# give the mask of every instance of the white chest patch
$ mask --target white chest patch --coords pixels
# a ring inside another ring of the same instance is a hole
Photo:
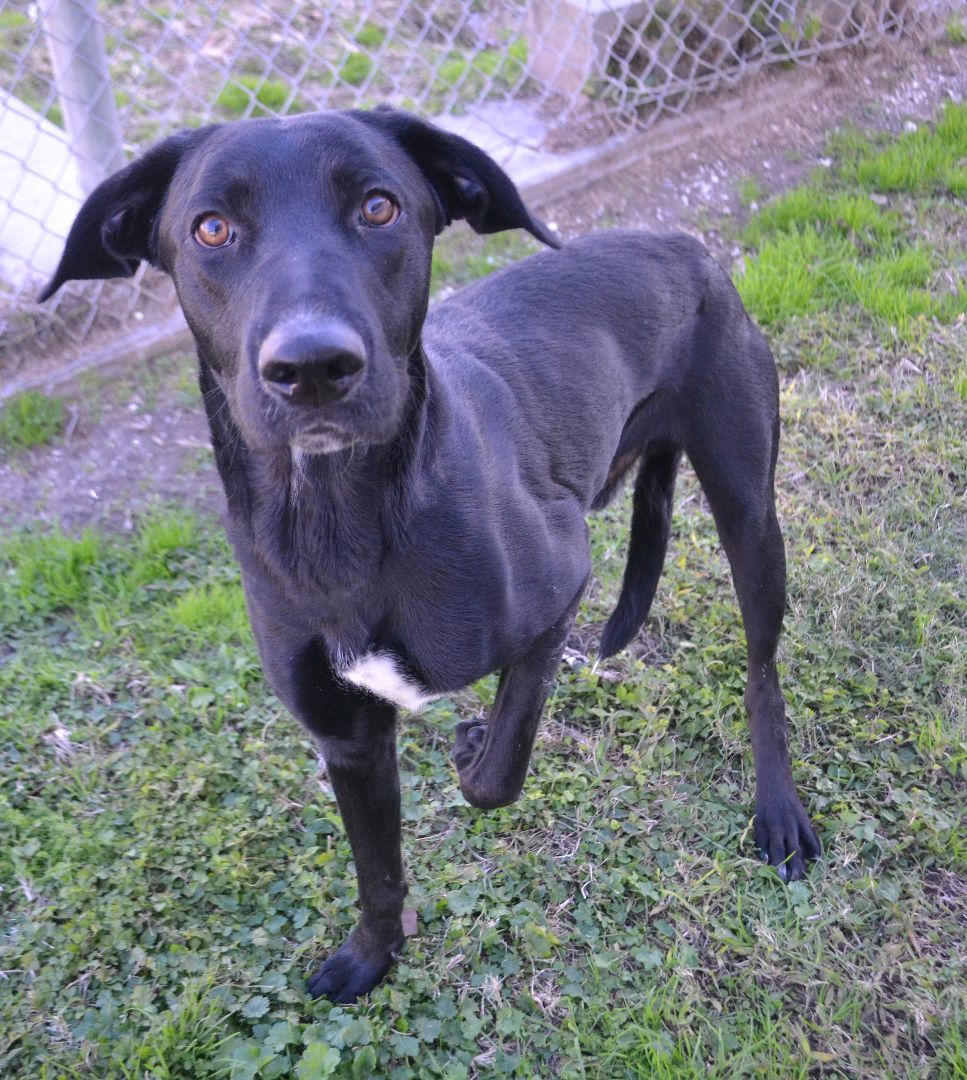
[[[365,690],[382,699],[414,712],[421,710],[426,704],[442,695],[430,692],[401,671],[397,658],[386,652],[366,653],[339,671],[340,678],[353,685]]]

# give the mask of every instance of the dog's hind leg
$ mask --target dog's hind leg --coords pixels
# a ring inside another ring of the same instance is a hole
[[[601,658],[607,658],[623,648],[634,638],[646,619],[653,600],[664,561],[670,529],[675,480],[681,456],[680,451],[666,451],[659,453],[647,454],[636,478],[633,497],[633,510],[626,568],[619,600],[602,633],[600,652]]]
[[[776,666],[776,653],[785,608],[786,578],[784,545],[775,509],[774,474],[778,443],[778,405],[776,389],[765,390],[769,383],[752,381],[747,398],[723,387],[711,388],[717,409],[695,409],[693,429],[685,447],[708,499],[729,561],[747,638],[748,672],[745,699],[753,748],[756,777],[755,839],[761,853],[786,881],[804,876],[806,860],[818,857],[821,847],[795,788],[789,757],[786,714]],[[755,341],[753,362],[768,361],[769,370],[775,372],[766,345]]]
[[[501,672],[495,702],[488,718],[476,718],[458,723],[453,754],[464,796],[471,805],[485,810],[514,803],[522,791],[541,714],[584,588],[583,586],[565,613],[552,628],[534,642],[518,661]]]

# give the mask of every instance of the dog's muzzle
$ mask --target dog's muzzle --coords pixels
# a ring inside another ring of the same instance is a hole
[[[346,324],[335,320],[310,320],[300,319],[286,322],[275,327],[264,340],[258,353],[258,370],[261,381],[274,398],[296,405],[316,407],[346,398],[362,378],[366,361],[366,347],[360,335]]]

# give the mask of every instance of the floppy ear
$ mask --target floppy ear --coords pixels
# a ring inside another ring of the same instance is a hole
[[[370,111],[352,111],[356,118],[392,137],[413,159],[423,172],[436,196],[440,210],[437,233],[454,219],[465,219],[479,233],[490,233],[522,227],[543,243],[553,248],[560,248],[560,242],[543,224],[529,213],[511,179],[490,156],[466,139],[446,131],[411,114],[384,105]]]
[[[70,230],[58,268],[38,298],[40,302],[47,300],[68,280],[131,277],[142,259],[155,262],[158,216],[172,178],[185,153],[203,141],[215,128],[211,127],[182,131],[159,143],[133,162],[101,183],[84,202]]]

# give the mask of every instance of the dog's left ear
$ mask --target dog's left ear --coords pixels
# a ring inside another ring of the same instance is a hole
[[[392,137],[413,159],[425,175],[437,199],[440,211],[437,233],[454,219],[465,219],[477,233],[490,233],[522,227],[543,243],[553,248],[560,248],[561,242],[527,210],[514,183],[492,158],[468,140],[446,131],[411,114],[385,106],[368,111],[352,111],[356,118]]]

